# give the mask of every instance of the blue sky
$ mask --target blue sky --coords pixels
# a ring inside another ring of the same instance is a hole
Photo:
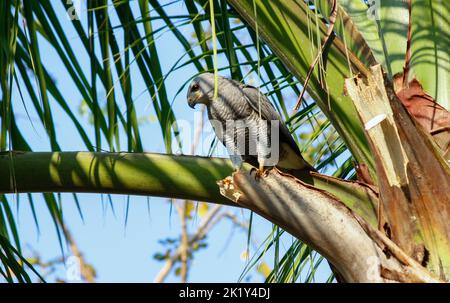
[[[170,207],[169,199],[131,196],[127,222],[125,226],[125,216],[128,197],[121,195],[112,195],[114,214],[105,195],[87,194],[78,194],[84,220],[81,219],[71,194],[62,194],[61,198],[65,222],[73,235],[87,262],[93,265],[97,272],[99,282],[151,282],[164,264],[152,258],[155,253],[164,251],[164,247],[157,241],[168,237],[175,238],[180,235],[180,225],[176,211]],[[207,238],[208,247],[196,253],[189,272],[189,282],[232,282],[237,281],[245,266],[245,262],[241,259],[241,253],[247,248],[247,233],[233,225],[229,220],[224,219],[212,229]],[[36,227],[26,195],[15,196],[7,195],[12,207],[17,210],[16,217],[25,255],[31,257],[30,247],[40,255],[44,261],[60,257],[61,253],[54,225],[41,194],[33,194],[40,231]],[[132,69],[133,97],[140,116],[149,118],[149,122],[140,125],[145,152],[165,152],[159,125],[155,120],[144,82],[134,66]],[[64,67],[58,60],[57,54],[44,40],[39,39],[43,63],[57,81],[58,88],[62,91],[72,110],[77,113],[82,98]],[[25,102],[30,113],[35,129],[27,118],[15,87],[12,96],[19,127],[34,151],[50,151],[50,146],[44,130],[38,121],[38,117],[26,95]],[[50,97],[57,133],[58,141],[64,151],[86,150],[73,125]],[[158,49],[164,72],[166,71],[184,54],[184,50],[170,32],[165,32],[158,40]],[[90,74],[90,69],[88,57],[73,28],[62,5],[59,1],[54,5],[72,46],[86,75]],[[175,93],[187,79],[197,72],[191,67],[187,66],[171,74],[166,80],[170,101],[175,97]],[[195,112],[186,105],[186,88],[174,100],[173,107],[177,118],[193,122]],[[252,240],[260,244],[271,232],[272,224],[256,215],[253,224]],[[229,211],[242,221],[248,220],[250,212],[230,207]],[[170,13],[180,14],[185,11],[182,1],[166,7]],[[328,266],[321,266],[316,280],[324,281],[330,274]],[[61,265],[56,272],[48,277],[49,282],[58,278],[65,278],[65,269]],[[87,117],[79,115],[80,122],[88,129],[90,138],[94,137],[93,127],[89,126]],[[261,282],[264,278],[254,271],[248,277],[249,282]],[[282,249],[288,248],[293,239],[290,235],[282,238]],[[189,221],[189,229],[194,232],[201,218]],[[265,258],[269,266],[273,266],[273,252],[269,250]],[[86,23],[86,13],[84,3],[81,7],[81,20]],[[180,281],[172,272],[166,281],[171,282]],[[117,30],[116,34],[120,44],[122,40],[121,31]],[[186,27],[182,32],[190,36],[191,29]],[[120,94],[116,94],[120,105],[124,107]],[[136,4],[134,1],[135,16],[139,15]],[[101,98],[105,99],[105,91],[99,91]],[[157,28],[161,23],[156,22],[153,27]],[[255,248],[251,247],[251,253],[255,253]],[[121,146],[126,147],[125,139]],[[66,255],[72,254],[66,249]],[[16,205],[17,198],[21,204]]]

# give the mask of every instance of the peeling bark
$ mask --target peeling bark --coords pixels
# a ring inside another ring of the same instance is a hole
[[[218,182],[222,194],[242,207],[248,208],[280,226],[315,249],[330,261],[341,277],[348,282],[389,282],[394,275],[397,281],[404,282],[410,281],[421,282],[440,282],[416,262],[404,254],[399,253],[400,249],[335,197],[325,191],[320,190],[274,168],[264,177],[258,178],[252,173],[240,171],[225,179]],[[372,232],[376,235],[377,242],[372,239]]]
[[[396,95],[391,83],[384,77],[380,66],[375,66],[368,78],[355,77],[346,81],[347,91],[353,100],[359,115],[366,128],[366,134],[375,158],[382,213],[386,215],[391,238],[408,255],[444,280],[448,279],[450,272],[450,226],[449,222],[450,208],[450,170],[439,149],[434,143],[430,136],[409,114]]]
[[[371,184],[355,183],[356,187],[366,186],[377,197],[375,205],[378,209],[378,228],[363,218],[361,211],[356,212],[358,203],[354,201],[349,205],[344,196],[338,197],[274,168],[261,178],[240,170],[219,183],[222,195],[232,200],[238,205],[252,210],[280,226],[318,251],[330,262],[342,278],[348,282],[443,282],[448,279],[450,251],[449,209],[450,205],[450,177],[449,168],[440,150],[431,137],[408,113],[395,93],[392,84],[384,76],[380,66],[374,66],[366,78],[359,76],[346,80],[346,88],[366,129],[366,134],[376,161],[377,187]],[[311,174],[316,180],[321,178],[326,182],[327,177]]]
[[[428,94],[424,91],[417,79],[414,79],[405,86],[403,82],[403,74],[398,74],[394,76],[393,84],[396,94],[408,111],[425,130],[430,133],[436,143],[442,151],[446,160],[450,161],[450,113],[445,108],[440,105]]]

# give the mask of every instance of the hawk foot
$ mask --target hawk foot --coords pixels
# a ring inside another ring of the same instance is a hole
[[[250,172],[250,174],[255,173],[255,180],[259,180],[260,178],[264,178],[268,176],[269,172],[272,168],[264,168],[266,167],[255,168],[253,167]]]

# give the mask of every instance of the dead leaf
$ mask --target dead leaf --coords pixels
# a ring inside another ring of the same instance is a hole
[[[435,141],[444,153],[444,157],[450,156],[450,113],[443,107],[436,102],[430,95],[425,92],[417,79],[410,81],[407,87],[403,87],[403,75],[400,73],[394,76],[394,85],[396,94],[408,111],[424,129],[432,135]]]

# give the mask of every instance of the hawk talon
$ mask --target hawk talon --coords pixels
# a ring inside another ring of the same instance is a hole
[[[271,168],[270,168],[261,167],[257,169],[255,168],[252,169],[256,170],[255,176],[255,180],[259,180],[258,179],[267,177]]]
[[[259,170],[258,168],[252,167],[249,172],[250,176],[253,174],[254,174],[254,176],[255,180],[259,179],[259,174],[260,176]]]
[[[250,175],[255,174],[254,176],[255,180],[256,180],[260,179],[262,175],[264,172],[262,171],[258,168],[252,167],[250,170]]]

